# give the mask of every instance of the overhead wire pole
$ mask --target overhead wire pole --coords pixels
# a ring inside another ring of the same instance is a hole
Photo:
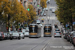
[[[50,22],[49,23],[50,20],[50,14],[47,15],[49,16],[48,19],[48,25]],[[49,14],[49,6],[48,8],[48,12]]]

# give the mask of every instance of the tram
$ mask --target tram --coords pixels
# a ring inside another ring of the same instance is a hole
[[[52,30],[52,26],[48,24],[47,23],[44,27],[44,37],[51,37],[52,36],[51,32]]]
[[[32,37],[41,37],[41,33],[40,28],[39,29],[37,24],[30,24],[29,27],[29,38]]]

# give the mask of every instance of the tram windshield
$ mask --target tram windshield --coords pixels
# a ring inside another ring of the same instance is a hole
[[[32,33],[36,33],[37,31],[37,26],[30,26],[29,28],[29,32]]]
[[[44,32],[51,32],[51,27],[45,27],[44,30]]]

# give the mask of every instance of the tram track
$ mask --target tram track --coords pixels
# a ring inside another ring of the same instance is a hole
[[[36,46],[31,49],[32,50],[33,50],[39,46],[39,45],[43,45],[41,44],[43,43],[49,40],[50,39],[45,39],[44,41],[39,44],[36,45]],[[45,44],[44,47],[47,45],[49,44]],[[42,49],[43,49],[43,48],[42,47]]]

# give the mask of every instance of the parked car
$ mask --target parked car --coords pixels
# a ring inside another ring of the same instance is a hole
[[[25,38],[25,30],[26,32],[25,28],[23,29],[22,30],[22,31],[24,35]]]
[[[67,36],[68,32],[67,30],[64,34],[64,39],[67,39]]]
[[[41,13],[41,16],[43,16],[45,9],[45,7]]]
[[[6,32],[4,32],[4,39],[8,39],[8,33]]]
[[[10,34],[11,33],[7,32],[8,36],[7,39],[10,39]]]
[[[46,13],[44,13],[44,16],[46,16]]]
[[[75,32],[73,32],[72,37],[73,44],[75,47]]]
[[[42,24],[38,24],[41,26],[42,28]]]
[[[48,8],[45,8],[46,11],[48,11]]]
[[[17,32],[11,32],[10,35],[10,40],[15,39],[19,39],[20,41],[21,37],[20,39],[20,34]]]
[[[52,8],[50,8],[50,11],[52,11]]]
[[[73,43],[73,39],[75,31],[72,31],[70,34],[70,43]]]
[[[72,36],[73,32],[75,32],[75,31],[72,31],[70,33],[70,43],[74,42],[72,40]]]
[[[49,5],[50,1],[51,0],[47,0],[46,4],[47,2]]]
[[[0,32],[0,40],[3,40],[4,39],[4,35],[3,32]]]
[[[40,20],[36,20],[36,23],[39,24],[42,22]],[[27,28],[26,27],[26,29],[27,29]]]
[[[52,9],[52,13],[55,13],[55,9]]]
[[[67,37],[67,41],[70,41],[70,32],[68,32]]]
[[[45,11],[45,8],[42,10]]]
[[[19,32],[20,36],[20,38],[24,39],[25,37],[23,32]]]
[[[29,27],[26,27],[25,31],[26,29],[25,33],[25,36],[29,36]]]

